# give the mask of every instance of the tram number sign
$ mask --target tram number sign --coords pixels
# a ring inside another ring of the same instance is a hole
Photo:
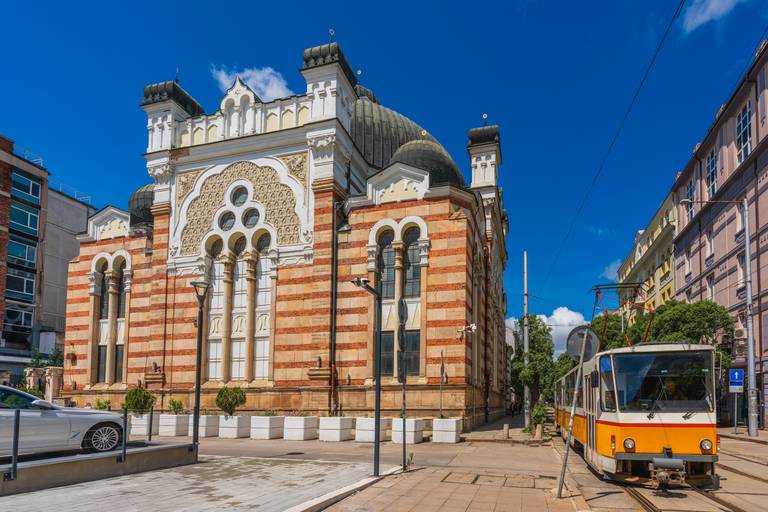
[[[744,380],[744,369],[729,369],[729,392],[734,393],[739,393],[743,392]]]

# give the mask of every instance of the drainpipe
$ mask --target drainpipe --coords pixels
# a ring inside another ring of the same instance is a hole
[[[486,254],[484,259],[485,273],[485,309],[484,313],[485,319],[484,338],[484,351],[485,355],[484,376],[484,415],[485,423],[489,422],[489,406],[490,384],[490,373],[488,367],[488,355],[489,321],[488,314],[490,307],[490,283],[489,272],[491,253],[491,246],[486,241]]]
[[[702,205],[699,214],[697,223],[698,225],[698,249],[699,271],[698,278],[699,296],[699,300],[702,301],[702,277],[704,273],[704,268],[703,266],[701,241],[702,237],[702,223],[703,211],[706,206],[706,203],[699,203]],[[699,185],[699,197],[703,199],[703,194],[701,189],[702,177],[702,160],[696,156],[696,159],[699,165],[699,179],[697,180]]]
[[[332,198],[331,221],[332,249],[331,260],[331,301],[330,340],[329,363],[330,368],[329,383],[329,393],[328,404],[330,416],[334,416],[338,408],[336,397],[336,350],[337,310],[337,287],[338,261],[337,254],[338,248],[337,219],[337,211],[338,203]]]

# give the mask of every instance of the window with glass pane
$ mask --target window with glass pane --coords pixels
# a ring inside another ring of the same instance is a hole
[[[751,152],[751,101],[748,101],[737,117],[736,140],[737,155],[738,163],[740,163],[747,159]]]
[[[233,192],[231,198],[233,205],[238,206],[242,206],[246,201],[248,197],[248,190],[244,187],[237,187]]]
[[[231,342],[231,358],[230,375],[232,379],[243,379],[245,376],[245,339],[233,339]]]
[[[28,177],[18,172],[14,171],[12,174],[12,193],[13,195],[34,203],[39,203],[40,195],[40,184],[38,181]]]
[[[208,340],[208,346],[207,359],[208,379],[213,380],[220,379],[221,377],[222,364],[221,357],[221,340]]]
[[[404,297],[419,297],[421,289],[420,274],[421,268],[419,264],[420,260],[418,242],[420,232],[418,228],[410,228],[405,232],[404,239],[405,258],[404,279]]]
[[[25,300],[34,300],[35,286],[35,274],[11,268],[9,268],[7,272],[6,285],[6,294],[10,297]]]
[[[613,378],[612,368],[610,356],[602,356],[599,361],[601,394],[601,407],[603,411],[616,411],[615,392],[615,388]]]
[[[99,297],[100,299],[99,319],[108,319],[109,301],[109,295],[108,291],[109,285],[108,281],[109,281],[107,274],[106,276],[107,265],[105,262],[100,270],[101,274],[101,284]]]
[[[124,277],[125,267],[125,262],[122,262],[119,272],[118,283],[118,305],[117,318],[125,318],[125,281]]]
[[[268,377],[269,355],[269,338],[265,337],[263,338],[255,339],[254,359],[255,357],[254,366],[254,374],[255,378],[264,378]]]
[[[20,332],[25,332],[31,330],[33,322],[33,309],[31,306],[27,307],[19,304],[8,302],[5,307],[3,328],[5,331]]]
[[[377,287],[382,299],[390,299],[394,298],[395,269],[394,268],[394,250],[392,244],[394,237],[393,231],[386,231],[379,236],[378,274]]]
[[[124,345],[120,344],[115,346],[115,366],[114,368],[115,382],[122,382],[123,378],[122,372],[123,368]]]
[[[392,376],[394,372],[394,333],[391,331],[381,333],[382,353],[381,360],[381,373],[385,376]]]
[[[262,235],[258,240],[256,247],[258,254],[265,254],[268,252],[271,242],[271,237],[268,233]]]
[[[686,187],[686,198],[689,202],[686,203],[686,214],[689,221],[693,218],[694,212],[694,206],[693,202],[695,195],[694,187],[694,183],[692,179],[688,183]]]
[[[29,267],[34,267],[36,262],[36,243],[12,236],[8,243],[8,262]]]
[[[37,235],[38,229],[39,213],[35,209],[14,201],[12,200],[10,214],[10,227],[11,227],[27,234]]]
[[[707,182],[709,197],[710,199],[716,194],[717,190],[717,156],[713,148],[711,151],[707,160]]]
[[[98,345],[98,355],[97,378],[97,382],[101,383],[105,382],[105,377],[107,358],[107,345]]]
[[[418,375],[420,368],[420,331],[417,330],[413,331],[405,331],[405,353],[404,358],[406,365],[407,375]]]

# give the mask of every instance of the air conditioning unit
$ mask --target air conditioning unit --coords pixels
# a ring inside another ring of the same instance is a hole
[[[735,328],[734,331],[734,339],[738,340],[741,339],[746,339],[747,337],[747,330],[744,328]]]

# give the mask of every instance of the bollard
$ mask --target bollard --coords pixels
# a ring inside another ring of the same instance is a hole
[[[15,409],[14,414],[12,448],[12,459],[11,470],[3,475],[3,481],[12,481],[16,480],[17,476],[18,455],[19,445],[20,415],[20,409]]]
[[[127,453],[127,442],[129,434],[128,419],[128,412],[127,407],[123,407],[123,431],[121,445],[121,454],[118,458],[117,463],[123,463],[126,461]]]
[[[505,439],[509,439],[509,424],[504,424],[503,427],[503,438]]]
[[[154,407],[152,406],[149,412],[149,416],[148,420],[149,420],[148,426],[147,437],[147,441],[150,442],[152,441],[153,419]]]

